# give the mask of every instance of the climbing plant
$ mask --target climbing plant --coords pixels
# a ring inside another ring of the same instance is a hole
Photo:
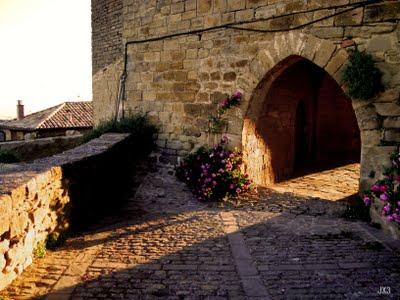
[[[235,107],[239,105],[243,95],[240,91],[236,91],[234,94],[229,97],[225,98],[222,102],[218,104],[218,107],[216,115],[212,115],[209,117],[210,125],[210,132],[215,133],[221,133],[225,127],[226,127],[227,123],[226,119],[223,117],[227,110],[233,107]]]
[[[242,153],[238,149],[232,150],[228,149],[227,145],[229,141],[225,135],[219,143],[211,147],[204,146],[185,157],[176,170],[176,174],[179,179],[185,182],[199,201],[218,201],[234,197],[250,190],[252,186],[247,174],[242,171]],[[215,133],[222,133],[226,127],[227,122],[224,115],[228,109],[239,105],[243,95],[240,91],[236,91],[234,94],[226,98],[218,105],[217,114],[209,117],[210,123],[210,132]]]
[[[364,52],[360,52],[357,48],[351,52],[349,59],[349,64],[345,68],[343,74],[343,80],[347,88],[347,92],[350,97],[358,99],[367,100],[375,96],[378,92],[382,90],[383,88],[381,81],[382,75],[380,71],[376,66],[371,55]]]
[[[220,143],[211,148],[207,147],[202,147],[186,157],[176,170],[176,174],[178,178],[186,183],[198,200],[203,201],[220,201],[227,197],[236,196],[251,189],[251,184],[247,174],[244,174],[241,169],[242,161],[242,153],[237,149],[233,151],[229,150],[225,147],[229,140],[225,136]]]
[[[375,201],[379,201],[383,203],[382,215],[386,217],[388,221],[395,222],[400,224],[400,154],[397,150],[396,152],[390,155],[391,165],[390,167],[386,168],[384,172],[383,171],[384,178],[380,180],[373,184],[369,190],[365,191],[363,199],[365,204],[369,206]]]

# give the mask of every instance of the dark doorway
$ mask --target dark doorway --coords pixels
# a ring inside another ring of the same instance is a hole
[[[264,86],[260,83],[260,90],[264,89],[262,104],[252,117],[254,121],[246,123],[244,141],[250,141],[244,147],[251,162],[247,167],[250,172],[254,172],[253,177],[267,185],[334,167],[337,167],[359,162],[361,145],[360,134],[355,114],[351,102],[334,79],[324,70],[308,60],[300,57],[288,58],[286,66],[284,61],[278,65],[270,81],[266,80]]]
[[[307,122],[306,109],[303,101],[300,101],[297,107],[296,115],[295,120],[295,154],[294,167],[295,169],[303,167],[308,159],[308,143],[307,126]]]

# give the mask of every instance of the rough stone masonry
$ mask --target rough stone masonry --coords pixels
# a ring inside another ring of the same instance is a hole
[[[264,176],[268,163],[268,153],[263,149],[265,142],[258,136],[254,124],[264,100],[262,90],[274,79],[276,66],[286,68],[291,57],[302,58],[321,68],[341,86],[341,74],[348,59],[348,52],[339,44],[346,38],[352,38],[360,50],[365,50],[372,55],[382,73],[385,91],[370,101],[351,100],[361,136],[361,189],[378,178],[368,178],[372,169],[379,175],[388,155],[395,147],[385,145],[400,141],[400,108],[398,104],[400,89],[400,1],[383,1],[349,9],[362,2],[347,0],[306,0],[288,1],[266,0],[153,0],[146,1],[132,0],[92,0],[93,94],[96,123],[112,117],[115,111],[119,79],[124,66],[124,45],[126,41],[145,39],[207,28],[236,22],[269,19],[265,21],[239,25],[246,28],[269,29],[275,32],[264,33],[236,30],[229,28],[135,44],[127,45],[126,110],[144,113],[160,126],[158,144],[165,160],[185,155],[198,145],[212,144],[219,140],[220,135],[209,133],[209,115],[216,111],[217,102],[238,89],[244,93],[244,99],[242,105],[228,112],[227,134],[232,141],[232,145],[243,148],[246,168],[255,183],[266,184],[269,180]],[[306,23],[311,24],[294,30],[290,29]],[[379,220],[379,215],[373,211],[375,220]],[[284,17],[270,19],[280,15]]]
[[[125,142],[127,134],[105,134],[98,138],[80,146],[57,155],[36,160],[29,164],[14,164],[7,167],[0,165],[0,290],[4,289],[32,263],[37,248],[44,244],[49,234],[55,232],[60,233],[68,229],[74,220],[80,223],[85,222],[82,217],[79,221],[73,215],[79,205],[88,203],[92,206],[89,196],[84,196],[78,192],[83,190],[89,195],[95,195],[96,191],[104,194],[111,189],[123,189],[113,184],[109,186],[101,182],[101,178],[106,178],[110,171],[103,168],[107,161],[115,166],[119,171],[116,176],[120,182],[123,166],[117,162],[117,158],[122,156],[121,147]],[[83,174],[92,180],[85,180],[74,174]],[[101,206],[99,198],[95,198],[96,206]],[[107,210],[112,209],[107,201]],[[106,179],[107,183],[112,179]]]

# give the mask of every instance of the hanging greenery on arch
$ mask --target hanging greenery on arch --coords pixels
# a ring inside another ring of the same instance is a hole
[[[366,100],[373,98],[377,93],[383,90],[383,86],[381,82],[382,73],[375,65],[375,63],[371,55],[364,52],[360,52],[357,48],[351,52],[349,59],[349,64],[345,68],[343,74],[343,82],[345,83],[347,90],[347,94],[352,98]]]

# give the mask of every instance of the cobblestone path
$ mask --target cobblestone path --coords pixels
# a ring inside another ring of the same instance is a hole
[[[166,168],[147,175],[122,216],[116,218],[114,223],[70,239],[64,247],[56,251],[48,252],[44,258],[35,260],[34,264],[7,289],[0,294],[6,299],[243,299],[400,299],[400,272],[399,243],[363,222],[352,222],[339,217],[345,208],[341,201],[330,201],[344,198],[352,194],[354,186],[350,184],[347,190],[341,185],[333,197],[306,197],[295,191],[294,184],[301,188],[301,180],[297,179],[286,184],[293,187],[293,194],[277,189],[262,189],[233,203],[209,206],[196,202],[182,183],[178,182]],[[340,180],[357,172],[357,166],[349,166],[333,171]],[[335,180],[329,180],[326,172],[319,178],[326,183],[325,187],[334,191]],[[316,188],[319,175],[307,175],[304,184],[309,186],[311,181]]]

